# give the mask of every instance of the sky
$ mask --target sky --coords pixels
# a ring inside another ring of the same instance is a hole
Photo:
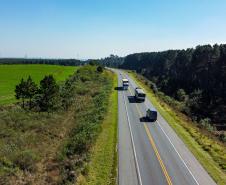
[[[226,44],[226,0],[0,0],[0,57],[55,58],[76,58],[80,59],[97,58],[102,58],[114,54],[120,56],[124,56],[132,53],[143,52],[160,51],[170,49],[184,49],[206,44]]]

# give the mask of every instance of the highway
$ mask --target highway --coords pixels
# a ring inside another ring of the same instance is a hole
[[[118,146],[118,184],[121,185],[214,185],[216,184],[177,135],[160,114],[158,112],[158,120],[155,122],[145,122],[143,118],[145,116],[147,108],[153,107],[150,101],[146,98],[145,102],[141,103],[136,103],[134,100],[134,90],[137,86],[133,80],[123,72],[119,70],[114,70],[117,74],[119,87],[117,88],[118,92],[118,139],[119,137]],[[129,79],[129,90],[122,90],[122,78],[126,78]]]

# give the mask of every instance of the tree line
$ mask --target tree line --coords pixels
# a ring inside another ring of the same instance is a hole
[[[124,57],[120,57],[116,55],[111,54],[109,57],[104,58],[96,60],[96,62],[104,66],[106,66],[116,68],[120,66],[122,63],[123,65],[124,60]]]
[[[63,93],[64,92],[60,91],[60,87],[57,83],[53,75],[47,75],[40,81],[40,85],[38,88],[38,86],[32,79],[30,75],[27,79],[28,80],[21,79],[20,83],[16,86],[15,91],[15,95],[16,99],[20,100],[21,98],[22,102],[22,107],[25,108],[34,109],[41,112],[50,112],[55,110],[59,107],[62,102],[60,102],[60,97]]]
[[[212,46],[210,45],[197,46],[195,49],[191,48],[184,50],[169,50],[161,52],[139,53],[126,56],[124,60],[124,63],[119,66],[120,68],[134,70],[153,82],[151,86],[157,91],[160,91],[169,96],[172,97],[178,101],[183,102],[185,106],[183,111],[194,119],[199,121],[206,118],[211,122],[224,127],[226,124],[226,114],[225,116],[226,108],[226,45],[218,45],[216,44]]]
[[[83,65],[88,63],[87,61],[83,61],[75,59],[34,59],[18,58],[1,58],[0,60],[0,64],[42,64],[55,65],[72,66],[76,66]]]

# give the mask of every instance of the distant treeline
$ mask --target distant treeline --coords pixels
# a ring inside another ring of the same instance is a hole
[[[124,60],[124,57],[120,57],[116,55],[111,55],[108,57],[97,60],[95,60],[95,61],[104,66],[106,66],[116,68],[123,64]]]
[[[123,63],[118,67],[125,69],[135,70],[153,82],[155,88],[167,95],[179,101],[184,102],[186,110],[183,111],[186,112],[192,117],[198,120],[198,121],[205,118],[210,118],[211,122],[222,125],[226,125],[226,49],[226,45],[216,45],[211,46],[211,45],[198,46],[194,49],[178,50],[170,50],[161,52],[139,53],[126,56]]]
[[[1,58],[0,60],[0,64],[43,64],[56,65],[73,66],[83,65],[87,63],[89,61],[83,61],[75,59],[34,59],[18,58]]]

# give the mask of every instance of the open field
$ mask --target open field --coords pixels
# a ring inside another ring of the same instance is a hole
[[[66,66],[48,65],[44,65],[40,64],[40,65],[33,64],[31,65],[0,65],[0,104],[4,104],[11,103],[16,101],[14,94],[15,85],[19,83],[21,79],[22,78],[26,78],[30,75],[35,82],[38,83],[44,76],[45,75],[52,74],[58,80],[56,81],[61,81],[65,79],[71,74],[75,71],[76,67]]]
[[[160,114],[164,117],[177,134],[183,141],[198,160],[210,175],[214,179],[216,183],[222,185],[226,183],[225,166],[226,163],[225,158],[225,153],[226,155],[225,146],[221,143],[216,140],[205,134],[193,123],[186,116],[175,110],[164,102],[158,97],[154,94],[150,87],[146,85],[144,79],[134,73],[129,71],[129,75],[135,80],[138,85],[144,89],[148,97],[151,101]]]

